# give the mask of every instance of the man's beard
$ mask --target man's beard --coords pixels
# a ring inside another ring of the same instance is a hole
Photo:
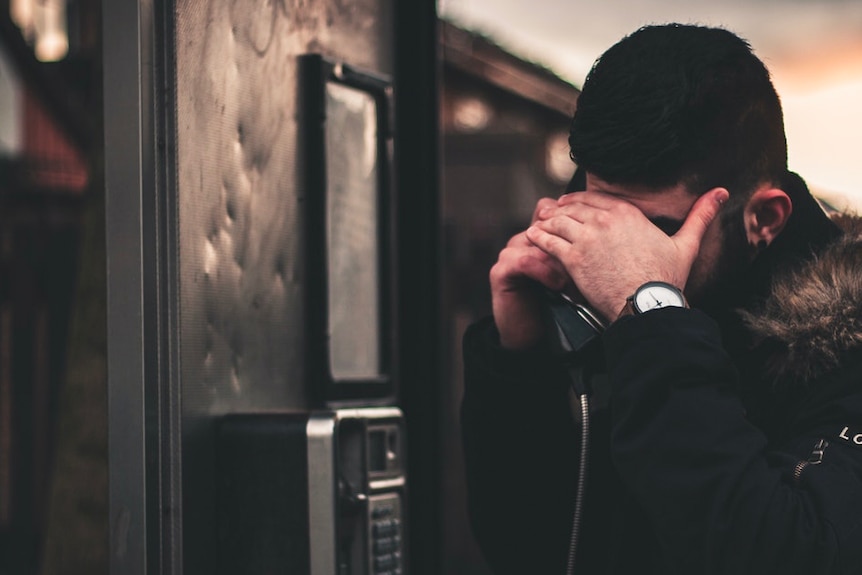
[[[731,201],[720,214],[720,221],[722,237],[721,250],[709,273],[689,296],[691,303],[707,312],[728,312],[743,305],[750,291],[749,279],[752,262],[752,249],[747,240],[743,217],[745,202],[735,202]]]

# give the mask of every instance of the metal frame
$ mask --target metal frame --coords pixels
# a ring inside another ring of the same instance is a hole
[[[110,571],[111,575],[178,574],[182,572],[182,531],[180,477],[180,420],[177,324],[176,239],[174,141],[164,135],[173,133],[173,91],[166,89],[173,71],[172,2],[157,3],[152,0],[103,0],[104,100],[107,270],[109,526]]]
[[[334,447],[336,424],[335,418],[329,413],[314,413],[309,417],[306,429],[308,445],[307,450],[309,520],[309,555],[311,575],[325,575],[337,572],[336,526],[337,516],[335,485],[337,485],[337,476]]]
[[[336,405],[346,402],[372,403],[392,400],[396,392],[395,359],[398,355],[395,316],[395,277],[396,271],[393,244],[394,195],[392,187],[393,152],[392,147],[392,80],[316,54],[307,54],[299,58],[303,141],[307,149],[304,163],[306,192],[306,213],[305,234],[308,288],[306,333],[308,338],[307,356],[311,372],[311,396],[320,404]],[[379,284],[381,289],[378,298],[381,314],[380,346],[383,374],[377,378],[345,379],[334,377],[330,369],[330,336],[328,326],[329,311],[326,296],[329,284],[327,250],[320,247],[327,244],[327,205],[326,124],[327,118],[325,98],[328,83],[340,84],[364,92],[373,98],[377,111],[378,208],[380,216],[378,227]]]

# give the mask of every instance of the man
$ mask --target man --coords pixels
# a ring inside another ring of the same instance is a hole
[[[494,316],[470,327],[464,337],[465,383],[462,418],[470,512],[475,536],[495,573],[566,573],[581,433],[572,416],[566,367],[551,350],[542,286],[585,302],[610,325],[600,339],[606,374],[594,378],[596,405],[591,417],[589,463],[575,574],[859,574],[862,566],[862,239],[842,231],[825,215],[797,175],[788,172],[781,106],[765,68],[744,40],[723,29],[668,24],[643,28],[620,41],[598,60],[585,81],[570,131],[571,156],[586,175],[585,190],[538,202],[531,227],[511,239],[490,273]]]

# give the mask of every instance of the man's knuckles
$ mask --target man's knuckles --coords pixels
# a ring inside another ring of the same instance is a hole
[[[557,207],[557,201],[551,198],[541,198],[537,203],[532,216],[532,223],[535,223],[540,220],[540,213],[547,209],[552,209]]]

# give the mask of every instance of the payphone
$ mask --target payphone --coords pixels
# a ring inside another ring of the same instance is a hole
[[[406,573],[406,492],[404,426],[401,410],[391,407],[368,407],[297,413],[240,414],[224,417],[219,424],[218,476],[220,569],[222,573],[306,573],[310,575],[402,575]]]
[[[299,58],[300,128],[303,145],[305,280],[304,373],[311,405],[306,410],[225,415],[218,423],[216,439],[219,557],[220,573],[282,573],[320,575],[403,575],[407,573],[406,536],[405,426],[402,412],[395,405],[395,301],[391,183],[392,149],[390,80],[314,54]]]

